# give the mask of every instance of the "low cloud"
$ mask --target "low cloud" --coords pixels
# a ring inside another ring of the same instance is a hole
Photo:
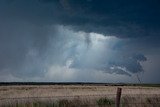
[[[18,78],[29,78],[27,77],[34,78],[45,78],[51,80],[52,76],[55,82],[57,77],[59,77],[64,78],[61,80],[69,80],[74,78],[74,82],[76,79],[74,76],[80,72],[86,73],[82,71],[84,71],[92,73],[92,71],[102,72],[111,74],[126,75],[130,76],[135,73],[142,72],[143,70],[141,63],[142,61],[146,61],[146,57],[142,54],[126,53],[131,50],[126,47],[125,51],[116,49],[115,47],[118,42],[126,41],[113,36],[105,36],[101,34],[96,33],[76,32],[68,27],[60,25],[53,26],[47,27],[45,36],[46,35],[48,39],[42,39],[40,35],[36,37],[36,35],[32,36],[33,38],[29,41],[25,41],[26,47],[22,47],[24,53],[19,53],[22,51],[12,51],[15,53],[10,55],[7,49],[8,57],[15,57],[14,63],[9,63],[11,59],[6,60],[6,64],[9,65],[1,67],[1,71],[8,70],[0,73],[10,74]],[[22,45],[16,40],[14,44],[16,46]],[[19,42],[20,41],[26,38],[31,38],[27,36],[22,37],[24,38],[19,38]],[[13,41],[13,40],[8,39],[8,42]],[[35,34],[34,32],[31,35]],[[21,31],[17,31],[17,33],[19,32]],[[15,54],[19,56],[15,56]],[[16,48],[11,49],[17,49]]]

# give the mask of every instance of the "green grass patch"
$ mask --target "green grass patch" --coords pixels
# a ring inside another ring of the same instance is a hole
[[[102,106],[106,105],[111,106],[115,104],[114,100],[110,99],[105,97],[106,98],[101,98],[97,100],[97,102],[98,106]]]

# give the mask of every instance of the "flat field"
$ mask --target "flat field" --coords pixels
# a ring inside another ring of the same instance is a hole
[[[156,87],[130,86],[114,86],[94,85],[13,85],[11,86],[0,86],[0,106],[4,106],[11,107],[9,106],[16,107],[67,107],[80,107],[82,106],[97,107],[101,106],[106,107],[114,107],[116,95],[117,87],[121,87],[122,89],[121,102],[121,106],[126,107],[160,107],[160,87]]]

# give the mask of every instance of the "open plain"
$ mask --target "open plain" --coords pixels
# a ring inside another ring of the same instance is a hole
[[[55,106],[68,107],[73,106],[71,107],[78,106],[100,106],[104,106],[109,107],[107,106],[112,106],[116,103],[115,102],[117,87],[121,87],[122,89],[121,101],[121,105],[125,107],[155,107],[160,107],[160,88],[158,87],[130,86],[114,86],[94,85],[16,85],[8,86],[10,85],[6,86],[0,86],[0,106],[6,106],[19,107],[19,105],[23,107],[32,107],[51,106]]]

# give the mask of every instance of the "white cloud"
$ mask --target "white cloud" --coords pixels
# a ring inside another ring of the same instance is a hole
[[[50,66],[48,70],[45,74],[45,79],[49,80],[50,82],[50,80],[53,81],[60,81],[58,82],[63,81],[69,81],[74,79],[76,75],[76,70],[71,68],[68,68],[68,66],[64,66],[55,65],[51,66]]]

